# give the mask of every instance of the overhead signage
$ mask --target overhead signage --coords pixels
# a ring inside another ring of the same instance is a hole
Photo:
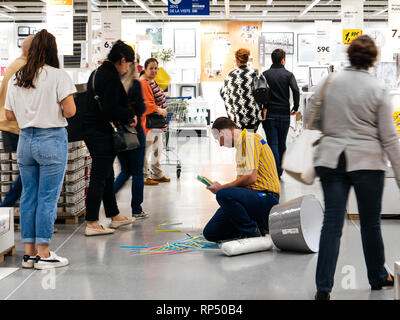
[[[47,30],[55,36],[57,44],[58,54],[61,55],[73,55],[73,0],[48,0],[46,8],[47,20]]]
[[[388,38],[391,39],[392,51],[392,52],[396,53],[400,53],[400,0],[389,0],[388,5],[388,17],[389,33]]]
[[[168,0],[168,15],[209,15],[210,11],[209,0]]]
[[[100,49],[101,47],[101,54],[102,58],[105,58],[114,44],[117,40],[121,39],[121,10],[107,10],[101,12],[101,23],[102,27],[101,44]]]
[[[316,37],[316,48],[315,46],[316,54],[316,60],[321,64],[328,64],[331,62],[332,54],[331,45],[332,41],[331,36],[332,21],[319,21],[315,21]]]

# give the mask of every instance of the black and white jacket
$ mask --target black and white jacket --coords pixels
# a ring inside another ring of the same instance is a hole
[[[220,91],[221,96],[224,102],[228,117],[241,129],[245,127],[254,125],[262,119],[262,105],[258,105],[253,95],[252,89],[253,81],[257,74],[257,71],[246,66],[242,66],[230,72],[224,82],[224,84]]]

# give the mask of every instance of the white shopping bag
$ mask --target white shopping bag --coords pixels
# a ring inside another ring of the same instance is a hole
[[[313,160],[314,150],[316,147],[314,144],[319,140],[321,136],[321,132],[316,130],[312,130],[304,129],[302,133],[298,137],[296,141],[289,145],[283,157],[282,168],[291,176],[295,179],[305,184],[311,185],[314,181],[316,176],[313,164]]]

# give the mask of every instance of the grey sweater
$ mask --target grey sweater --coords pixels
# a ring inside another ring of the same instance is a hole
[[[321,130],[323,136],[315,154],[314,166],[322,166],[336,169],[340,155],[344,150],[347,162],[347,171],[364,170],[387,170],[384,153],[388,156],[397,180],[397,184],[400,188],[400,146],[399,137],[396,131],[392,115],[393,111],[389,94],[380,81],[365,71],[348,68],[332,75],[322,104],[311,128]],[[305,122],[309,119],[314,109],[314,101],[318,98],[324,79],[316,89],[305,115]]]

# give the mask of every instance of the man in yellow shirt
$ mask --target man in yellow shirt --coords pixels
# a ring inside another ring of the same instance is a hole
[[[214,138],[219,141],[220,146],[236,149],[237,180],[222,185],[217,182],[206,188],[215,194],[220,207],[203,230],[203,235],[207,240],[216,242],[228,239],[260,236],[269,233],[268,222],[269,213],[272,207],[278,203],[281,190],[276,166],[273,154],[266,141],[258,134],[238,129],[230,119],[225,117],[220,117],[214,121],[212,131]]]
[[[17,72],[26,64],[28,53],[34,35],[26,37],[21,46],[22,55],[9,65],[6,71],[0,87],[0,129],[2,132],[3,146],[4,152],[10,153],[12,152],[16,152],[18,143],[19,128],[16,121],[7,121],[5,115],[5,108],[4,108],[6,97],[9,81],[14,75]],[[10,190],[1,204],[0,207],[13,207],[20,196],[22,191],[22,183],[19,176],[15,181]]]

